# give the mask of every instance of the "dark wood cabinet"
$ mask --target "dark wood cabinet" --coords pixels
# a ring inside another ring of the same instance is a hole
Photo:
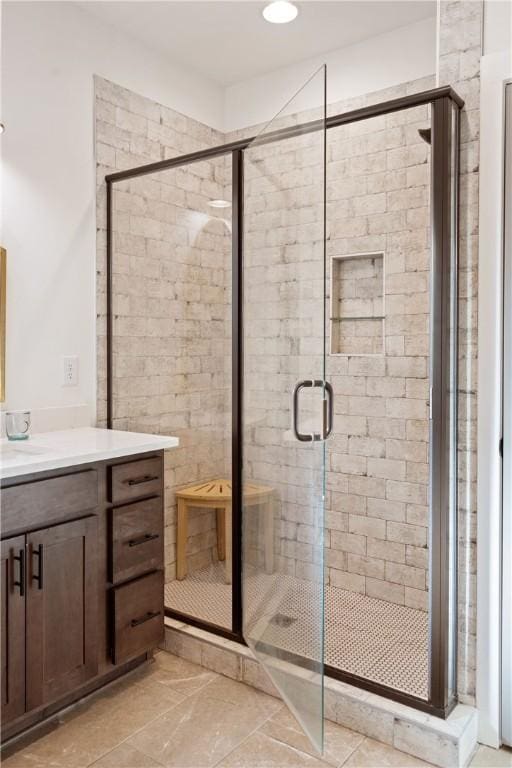
[[[98,663],[96,632],[97,600],[97,520],[93,515],[73,522],[66,523],[32,533],[27,536],[27,621],[26,648],[27,670],[27,710],[50,703],[85,683],[97,673]]]
[[[164,628],[163,622],[164,608],[164,580],[162,571],[157,571],[118,587],[113,590],[113,654],[115,664],[121,663],[139,655],[146,647],[155,647],[163,640]]]
[[[117,584],[152,570],[156,570],[162,567],[164,552],[164,540],[162,505],[159,496],[147,500],[111,509],[110,514],[110,579],[113,584]]]
[[[158,453],[108,461],[2,481],[1,556],[0,588],[2,740],[7,740],[140,664],[162,640],[164,629],[163,584],[163,453]]]
[[[2,725],[20,716],[25,712],[25,595],[25,536],[19,536],[1,541],[1,572],[0,576],[1,596],[1,691]]]
[[[161,463],[161,459],[156,457],[147,459],[127,462],[111,467],[110,484],[110,502],[115,503],[123,503],[141,497],[161,493],[163,477]]]

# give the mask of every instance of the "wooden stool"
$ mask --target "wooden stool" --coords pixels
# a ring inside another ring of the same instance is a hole
[[[186,556],[188,508],[193,507],[211,508],[216,510],[217,545],[218,557],[220,561],[225,561],[225,582],[231,584],[232,570],[232,486],[230,480],[222,479],[198,483],[180,490],[176,492],[177,504],[177,580],[183,580],[187,574],[187,563]],[[263,505],[265,518],[264,524],[265,538],[264,546],[265,568],[267,573],[273,573],[273,523],[272,488],[248,483],[244,485],[243,498],[243,507]]]

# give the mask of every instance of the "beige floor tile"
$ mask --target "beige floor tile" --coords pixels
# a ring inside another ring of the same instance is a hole
[[[274,739],[258,731],[244,741],[223,760],[219,763],[218,768],[306,768],[326,768],[327,764],[320,759],[295,748],[279,740]]]
[[[161,767],[161,763],[159,763],[150,757],[125,744],[122,744],[95,762],[91,768],[157,768]]]
[[[382,743],[366,737],[361,744],[344,764],[344,768],[385,768],[389,767],[398,768],[419,768],[432,765]]]
[[[5,764],[10,768],[19,768],[32,765],[37,766],[67,768],[84,768],[111,749],[116,745],[116,741],[111,740],[97,733],[97,729],[92,729],[81,725],[78,731],[74,726],[68,725],[60,728],[48,737],[44,737],[26,748],[14,754]]]
[[[308,738],[304,734],[298,723],[285,706],[258,730],[266,735],[313,756],[318,757]],[[333,766],[338,766],[346,761],[362,742],[365,737],[348,729],[324,720],[324,753],[322,757],[323,761]]]
[[[89,699],[87,706],[79,707],[70,718],[63,718],[62,724],[56,729],[14,754],[5,764],[10,768],[28,765],[60,766],[64,768],[84,768],[94,762],[117,746],[136,731],[184,700],[184,696],[176,691],[162,687],[159,697],[132,680],[131,686],[112,687],[108,694],[109,708],[105,707],[104,695]]]
[[[149,689],[154,689],[158,694],[158,689],[153,686],[164,686],[186,696],[193,694],[218,677],[216,673],[166,652],[162,651],[156,654],[154,664],[150,666],[143,678],[140,680],[140,684]]]
[[[503,748],[499,750],[496,750],[486,746],[480,745],[471,763],[471,768],[508,768],[512,767],[512,749]]]
[[[110,711],[98,713],[92,711],[89,716],[91,724],[101,729],[108,729],[111,735],[117,734],[120,742],[153,720],[181,703],[185,697],[176,691],[161,686],[158,693],[139,684],[135,684],[131,690],[131,699],[124,699],[118,706],[114,705]]]
[[[280,701],[227,678],[219,677],[199,691],[131,737],[127,743],[167,766],[189,766],[193,768],[208,768],[216,764],[281,707]]]

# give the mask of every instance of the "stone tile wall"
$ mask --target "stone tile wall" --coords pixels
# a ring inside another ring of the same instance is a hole
[[[430,208],[430,149],[417,132],[430,126],[428,107],[421,107],[329,130],[328,199],[329,257],[378,252],[383,254],[383,316],[384,354],[365,355],[361,346],[357,355],[329,355],[326,371],[336,393],[334,436],[328,445],[330,502],[327,517],[331,543],[325,554],[331,584],[423,610],[428,610],[428,461]],[[375,287],[362,285],[363,292]]]
[[[208,206],[208,200],[230,196],[230,160],[223,157],[115,184],[113,193],[114,233],[113,264],[114,340],[114,428],[172,434],[180,438],[180,448],[166,453],[165,476],[166,494],[165,547],[166,579],[175,578],[176,489],[204,479],[230,475],[231,415],[231,250],[230,223]],[[96,125],[98,169],[98,239],[99,421],[105,422],[104,272],[104,174],[221,143],[223,139],[211,129],[104,80],[96,78]],[[190,570],[206,566],[216,557],[216,537],[214,512],[200,509],[190,511],[187,550]]]
[[[459,348],[458,435],[459,445],[458,534],[459,540],[458,563],[458,609],[459,623],[458,646],[458,698],[465,703],[475,704],[476,628],[477,438],[477,407],[478,385],[477,379],[478,269],[478,243],[480,87],[480,63],[482,51],[483,17],[483,2],[479,0],[441,0],[439,77],[441,85],[450,84],[466,102],[461,114],[461,135],[459,197]]]
[[[328,131],[328,257],[383,253],[383,299],[378,308],[384,315],[384,350],[379,354],[329,355],[326,372],[335,392],[335,418],[333,434],[327,446],[327,522],[325,556],[327,584],[428,611],[428,422],[430,217],[429,208],[429,147],[417,133],[431,124],[426,106]],[[276,488],[276,517],[275,548],[281,572],[307,578],[317,576],[319,526],[314,504],[321,467],[319,450],[315,470],[311,471],[311,449],[288,440],[290,394],[297,379],[315,377],[321,369],[323,271],[321,212],[322,181],[320,136],[316,134],[271,145],[262,145],[247,151],[245,227],[246,354],[245,411],[250,427],[245,434],[245,470],[250,478]],[[348,312],[363,315],[376,287],[364,274],[358,283],[361,296],[348,298]],[[320,410],[318,404],[300,409],[312,432]],[[343,290],[356,291],[356,285],[346,279]]]

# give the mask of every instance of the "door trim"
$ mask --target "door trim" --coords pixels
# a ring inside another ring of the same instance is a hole
[[[501,628],[501,589],[501,516],[502,473],[499,443],[502,432],[503,284],[504,98],[504,85],[510,66],[504,53],[484,55],[481,64],[481,87],[479,244],[479,262],[486,267],[478,270],[478,425],[477,508],[485,513],[477,515],[477,598],[476,697],[479,712],[478,741],[494,748],[500,746]]]

